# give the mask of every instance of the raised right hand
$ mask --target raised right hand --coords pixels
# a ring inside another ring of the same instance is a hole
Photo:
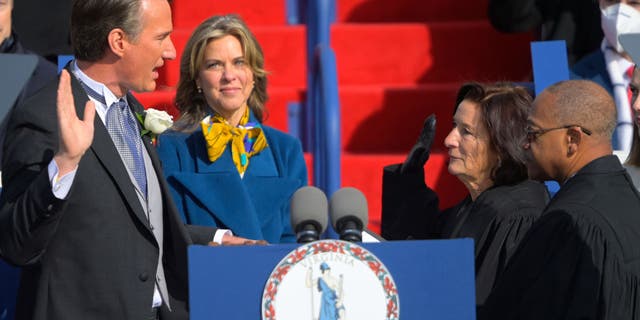
[[[430,150],[435,136],[436,124],[436,118],[433,113],[426,118],[421,132],[416,143],[410,151],[400,169],[400,173],[411,172],[417,170],[422,170],[430,155]]]
[[[95,104],[90,100],[86,103],[84,113],[84,119],[82,120],[77,117],[70,81],[70,76],[67,70],[62,70],[57,95],[57,113],[59,128],[59,148],[54,158],[59,169],[58,176],[62,176],[71,171],[75,170],[79,163],[81,158],[90,146],[93,140],[94,130]]]

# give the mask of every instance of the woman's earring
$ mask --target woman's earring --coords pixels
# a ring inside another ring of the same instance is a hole
[[[202,88],[201,87],[197,87],[197,91],[198,93],[202,93]]]

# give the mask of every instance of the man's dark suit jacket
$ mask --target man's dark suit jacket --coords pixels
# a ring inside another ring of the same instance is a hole
[[[29,97],[41,89],[53,79],[57,77],[57,66],[34,52],[25,48],[16,34],[12,33],[10,38],[6,39],[3,43],[0,53],[9,54],[16,54],[35,55],[38,60],[36,67],[15,104],[16,105],[20,104],[21,101]]]
[[[58,128],[56,110],[57,81],[54,81],[15,110],[8,131],[2,175],[4,186],[0,202],[0,255],[15,265],[23,266],[16,312],[17,319],[142,319],[150,315],[159,249],[125,167],[105,127],[96,113],[94,141],[81,160],[72,187],[65,200],[59,200],[53,195],[47,167],[58,148]],[[152,161],[162,191],[164,231],[164,269],[173,312],[169,314],[163,307],[163,319],[187,319],[187,245],[194,243],[205,244],[210,241],[215,229],[191,226],[188,231],[181,221],[162,174],[158,157],[149,139],[145,136],[144,143]],[[78,116],[82,117],[88,97],[72,74],[72,88]],[[134,112],[142,112],[142,106],[129,94],[128,100]]]
[[[613,86],[606,65],[605,57],[603,52],[601,49],[597,49],[576,63],[571,71],[571,79],[577,79],[590,80],[596,82],[604,88],[613,96]]]

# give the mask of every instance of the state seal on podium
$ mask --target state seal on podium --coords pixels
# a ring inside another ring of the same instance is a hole
[[[339,240],[321,240],[302,245],[285,256],[274,269],[268,279],[263,292],[261,308],[262,319],[267,320],[343,320],[366,319],[395,320],[399,319],[400,307],[397,287],[390,273],[381,261],[370,252],[357,244]]]

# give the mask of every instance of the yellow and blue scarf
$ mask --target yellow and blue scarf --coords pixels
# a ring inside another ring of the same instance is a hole
[[[203,134],[207,144],[208,159],[212,162],[216,161],[224,152],[230,140],[232,149],[231,149],[233,161],[240,174],[243,175],[247,168],[249,163],[249,158],[258,153],[267,147],[267,140],[259,123],[249,122],[249,112],[247,108],[237,127],[232,126],[221,116],[217,114],[206,117],[201,123]]]

